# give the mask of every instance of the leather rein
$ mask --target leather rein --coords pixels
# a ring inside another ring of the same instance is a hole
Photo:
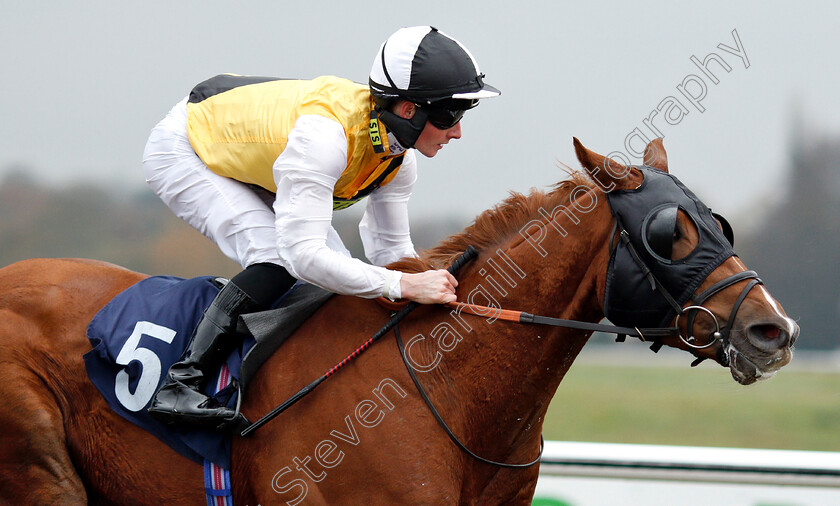
[[[635,259],[647,272],[650,280],[674,307],[677,312],[675,326],[650,328],[627,327],[556,318],[532,314],[525,312],[457,302],[446,303],[448,307],[477,316],[524,324],[535,324],[616,334],[616,341],[621,342],[628,336],[639,338],[642,342],[652,342],[651,350],[658,352],[664,344],[662,338],[676,336],[693,351],[708,348],[720,341],[719,358],[724,365],[729,364],[729,334],[738,311],[752,288],[762,283],[755,271],[744,271],[731,275],[691,298],[692,305],[681,308],[638,256],[634,255]],[[394,323],[393,328],[401,357],[416,388],[434,417],[455,445],[474,459],[487,464],[505,468],[527,468],[539,463],[544,449],[544,439],[541,434],[539,455],[529,463],[513,464],[494,461],[477,455],[466,447],[447,425],[422,386],[407,356],[398,325]],[[726,288],[744,280],[750,280],[741,292],[732,308],[728,321],[722,330],[712,311],[702,306],[706,301]],[[693,325],[697,312],[704,312],[712,318],[715,326],[711,342],[699,346],[694,336],[683,337],[678,325],[680,317],[686,316],[688,333],[692,334]],[[380,305],[392,311],[393,318],[395,309],[404,308],[407,303],[397,303],[378,298]],[[699,357],[690,365],[693,367],[704,361],[706,357]],[[468,251],[461,257],[472,259],[476,253]]]

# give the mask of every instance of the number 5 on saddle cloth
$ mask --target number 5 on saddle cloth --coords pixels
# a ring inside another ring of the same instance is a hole
[[[114,411],[133,423],[145,429],[186,457],[199,463],[206,459],[223,468],[230,467],[230,436],[210,429],[176,427],[153,420],[146,410],[170,366],[179,360],[188,346],[193,331],[204,311],[219,292],[220,286],[212,276],[187,279],[168,276],[156,276],[142,280],[119,294],[100,310],[88,326],[87,334],[93,349],[83,356],[89,377]],[[302,322],[333,295],[312,285],[298,284],[279,301],[275,309],[244,315],[244,328],[239,329],[246,336],[242,346],[234,351],[227,360],[225,369],[243,388],[261,365]],[[217,393],[217,399],[231,407],[235,407],[237,394],[234,386]],[[222,370],[210,377],[204,394],[212,395],[219,380]]]

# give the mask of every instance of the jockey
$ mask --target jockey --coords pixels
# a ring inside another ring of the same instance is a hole
[[[234,332],[240,315],[267,309],[299,279],[333,292],[369,298],[403,298],[422,303],[454,302],[457,282],[445,269],[412,274],[387,269],[381,266],[416,253],[409,234],[407,205],[417,173],[415,151],[432,158],[449,140],[461,138],[460,118],[480,100],[501,94],[485,83],[474,58],[462,44],[429,25],[399,29],[384,42],[376,55],[367,86],[331,76],[305,80],[229,75],[216,76],[198,85],[152,130],[144,152],[143,164],[148,184],[173,212],[215,242],[225,254],[245,268],[223,287],[197,326],[184,359],[171,367],[148,411],[153,417],[167,423],[190,423],[221,428],[236,422],[233,411],[200,393],[208,375],[241,341]],[[367,207],[358,228],[369,264],[352,258],[331,225],[333,211],[345,208],[367,196]]]

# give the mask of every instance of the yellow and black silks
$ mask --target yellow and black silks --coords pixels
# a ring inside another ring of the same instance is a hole
[[[309,114],[319,115],[336,121],[343,126],[348,141],[347,164],[333,191],[335,210],[349,207],[378,187],[389,183],[395,177],[404,157],[390,154],[385,128],[373,112],[373,103],[368,87],[342,78],[326,76],[310,80],[298,80],[225,74],[204,81],[193,89],[188,100],[188,135],[193,148],[205,164],[217,174],[261,187],[273,193],[277,191],[271,167],[285,148],[289,134],[299,116]]]

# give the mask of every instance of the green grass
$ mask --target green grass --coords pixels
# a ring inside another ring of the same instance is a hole
[[[544,427],[544,438],[556,440],[678,445],[840,451],[840,374],[808,372],[801,370],[782,370],[774,378],[746,387],[736,384],[726,369],[712,366],[691,369],[687,367],[629,367],[583,364],[574,364],[561,384],[549,408]]]

